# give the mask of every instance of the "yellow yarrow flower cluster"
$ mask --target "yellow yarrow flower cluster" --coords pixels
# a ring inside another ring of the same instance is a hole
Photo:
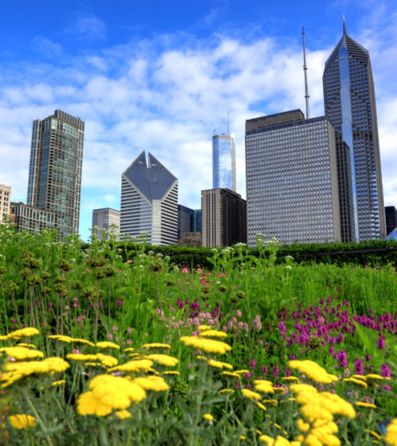
[[[227,336],[227,334],[225,332],[217,330],[208,330],[200,332],[200,336],[203,337],[211,337],[222,338],[226,338]]]
[[[397,418],[394,418],[389,424],[386,429],[386,431],[384,439],[387,445],[393,446],[397,446]]]
[[[364,380],[352,377],[348,378],[344,378],[343,381],[346,382],[352,383],[360,386],[364,388],[367,388],[368,386],[366,382]]]
[[[161,365],[171,367],[176,366],[179,362],[177,358],[170,356],[162,354],[152,354],[145,356],[145,359],[148,359],[152,361]]]
[[[297,441],[293,441],[291,442],[281,436],[277,436],[276,438],[273,438],[267,435],[260,435],[259,437],[259,441],[266,444],[266,446],[299,446],[301,443]]]
[[[115,349],[119,350],[120,348],[120,346],[112,342],[106,341],[100,341],[95,344],[95,347],[102,349]]]
[[[160,392],[169,390],[169,386],[168,385],[162,377],[156,376],[150,375],[152,376],[140,377],[136,378],[131,381],[137,384],[145,390],[148,391]]]
[[[128,379],[122,377],[118,377],[110,375],[98,375],[89,382],[89,391],[83,393],[79,396],[77,404],[77,410],[80,415],[89,415],[104,416],[108,415],[114,410],[124,410],[130,407],[132,403],[140,403],[146,396],[146,392],[142,387]]]
[[[171,348],[172,347],[168,344],[164,343],[147,343],[142,345],[142,348],[147,349],[167,349],[167,350]]]
[[[252,400],[251,401],[257,402],[261,400],[262,398],[262,397],[259,393],[252,391],[249,389],[244,389],[243,388],[242,393],[245,398]]]
[[[69,336],[61,335],[49,335],[48,338],[54,340],[61,342],[68,343],[77,343],[90,346],[94,348],[95,344],[87,340],[80,338],[74,338]]]
[[[313,361],[307,360],[290,360],[288,364],[290,368],[294,369],[298,371],[314,381],[323,384],[327,384],[338,381],[338,377],[334,375],[330,374],[322,367]]]
[[[323,445],[338,446],[341,444],[339,439],[334,434],[338,433],[338,428],[334,420],[334,415],[341,415],[350,418],[354,418],[356,414],[352,405],[341,398],[337,395],[329,392],[319,392],[315,387],[305,384],[294,384],[289,387],[296,396],[296,400],[301,406],[300,411],[304,419],[297,419],[297,428],[305,434],[297,437],[297,441],[304,441],[308,445],[319,446]]]
[[[115,371],[119,371],[127,373],[131,373],[144,372],[152,371],[153,361],[148,359],[144,359],[140,360],[133,360],[110,369],[111,372]]]
[[[231,350],[231,346],[221,341],[211,339],[203,338],[199,336],[184,336],[180,338],[182,343],[186,345],[194,348],[200,350],[202,350],[208,353],[213,353],[224,354]]]
[[[8,417],[8,419],[11,425],[14,429],[20,430],[34,427],[36,424],[36,420],[33,416],[25,414],[16,414]]]
[[[116,366],[118,364],[118,360],[112,356],[99,353],[95,354],[90,354],[72,353],[67,355],[66,354],[66,358],[71,361],[82,362],[87,365],[91,365],[95,366],[100,365],[107,368]]]
[[[49,374],[60,373],[65,371],[71,366],[61,358],[57,357],[51,357],[40,361],[18,362],[12,363],[7,363],[5,366],[5,373],[0,374],[0,381],[3,382],[2,387],[7,387],[16,382],[28,376],[35,374]]]
[[[28,337],[30,337],[40,334],[39,330],[33,327],[28,327],[20,329],[19,329],[12,332],[7,335],[1,337],[2,340],[17,339]]]
[[[33,350],[29,348],[18,346],[14,346],[16,347],[6,347],[0,348],[0,352],[5,354],[10,357],[15,359],[16,360],[27,360],[43,358],[44,357],[44,353],[40,351],[36,350]]]
[[[274,392],[274,390],[272,382],[267,380],[255,380],[254,383],[254,388],[259,392],[273,394]]]

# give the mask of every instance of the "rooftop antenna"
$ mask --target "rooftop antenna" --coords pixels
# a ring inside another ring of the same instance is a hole
[[[303,68],[304,72],[305,88],[305,93],[306,113],[306,119],[309,119],[310,115],[309,104],[309,98],[310,98],[309,94],[308,85],[307,72],[306,57],[305,36],[304,27],[302,27],[302,37],[303,57],[303,62],[304,60]]]
[[[342,18],[343,22],[343,36],[347,35],[346,26],[345,16],[343,14]]]

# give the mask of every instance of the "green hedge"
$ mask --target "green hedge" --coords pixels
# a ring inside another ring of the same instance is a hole
[[[368,241],[368,242],[344,244],[340,243],[316,244],[300,244],[279,246],[277,254],[277,261],[281,264],[286,256],[292,256],[295,262],[300,263],[321,263],[336,264],[340,265],[345,264],[355,264],[363,266],[384,266],[390,264],[397,268],[397,242],[393,241]],[[160,253],[165,256],[169,256],[172,262],[179,265],[185,265],[191,268],[195,268],[200,266],[206,268],[211,268],[211,263],[209,259],[214,253],[208,248],[192,248],[176,246],[154,246],[129,242],[120,242],[118,246],[122,248],[123,255],[126,260],[134,257],[137,252],[146,252],[153,251],[155,254]],[[250,250],[250,255],[259,256],[259,250],[255,248]]]

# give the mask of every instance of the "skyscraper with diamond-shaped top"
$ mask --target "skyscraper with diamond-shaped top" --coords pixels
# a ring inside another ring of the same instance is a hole
[[[342,37],[326,62],[323,77],[323,83],[325,107],[325,115],[332,124],[336,133],[339,191],[339,196],[341,215],[342,241],[361,241],[386,237],[382,179],[374,85],[370,59],[368,51],[348,35],[344,23]]]
[[[132,163],[122,175],[120,235],[122,239],[144,235],[147,242],[153,245],[160,245],[177,244],[178,234],[178,180],[149,152],[147,160],[144,150]]]

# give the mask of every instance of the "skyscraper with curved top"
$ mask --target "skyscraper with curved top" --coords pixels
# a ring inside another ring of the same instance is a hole
[[[236,191],[236,165],[235,142],[233,136],[228,133],[226,134],[213,135],[213,188],[227,188]]]
[[[386,237],[380,155],[374,85],[370,58],[368,51],[348,35],[344,22],[342,37],[326,62],[323,77],[323,82],[325,109],[325,114],[334,127],[336,133],[342,231],[342,240],[347,241],[361,241]]]
[[[176,244],[178,239],[178,181],[152,154],[148,153],[147,161],[144,150],[132,163],[122,175],[121,196],[120,238],[124,239],[129,236],[136,237],[140,235],[146,236],[147,242],[153,245],[159,245]]]

